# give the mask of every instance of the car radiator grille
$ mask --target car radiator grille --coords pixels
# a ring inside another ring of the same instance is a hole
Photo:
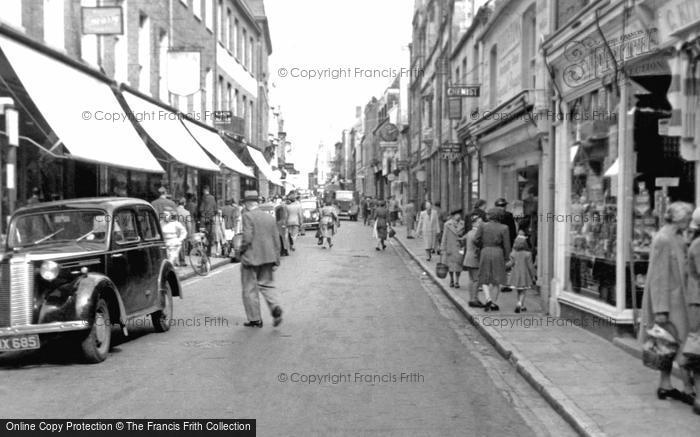
[[[32,307],[33,293],[34,271],[32,263],[26,262],[26,260],[13,258],[9,264],[5,263],[0,268],[0,326],[4,327],[31,324],[32,320]]]
[[[10,286],[9,282],[10,280],[10,266],[8,262],[0,263],[0,327],[6,327],[10,326]]]

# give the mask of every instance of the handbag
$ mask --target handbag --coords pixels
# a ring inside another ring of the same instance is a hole
[[[388,237],[391,238],[395,237],[396,233],[394,229],[390,227],[388,231]]]
[[[682,353],[685,360],[684,367],[694,371],[700,370],[700,331],[689,333],[685,341],[682,349]]]

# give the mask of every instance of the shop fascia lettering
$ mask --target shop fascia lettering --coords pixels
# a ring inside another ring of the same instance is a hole
[[[612,53],[619,66],[624,62],[643,56],[657,50],[658,46],[658,30],[654,28],[647,30],[641,30],[632,33],[626,34],[624,38],[612,38],[607,41],[607,45],[603,42],[589,38],[579,41],[571,41],[566,48],[567,58],[574,62],[565,68],[563,78],[566,84],[571,87],[578,87],[612,72],[614,68],[614,61],[610,54]]]

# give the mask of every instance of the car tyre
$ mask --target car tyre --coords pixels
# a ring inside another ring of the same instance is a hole
[[[88,334],[82,341],[80,345],[83,358],[88,363],[98,363],[104,361],[108,355],[111,343],[111,323],[108,303],[103,298],[99,298],[95,307],[94,320]]]
[[[155,331],[160,333],[168,331],[170,328],[173,312],[172,291],[169,283],[166,280],[161,291],[161,304],[163,305],[163,309],[157,311],[151,314],[151,318]]]

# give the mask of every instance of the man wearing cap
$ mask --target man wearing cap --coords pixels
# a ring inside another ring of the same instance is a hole
[[[517,235],[517,231],[515,221],[513,214],[506,210],[508,203],[505,198],[498,198],[495,203],[495,207],[501,211],[501,223],[506,225],[508,227],[511,247]]]
[[[173,200],[167,198],[167,191],[165,187],[161,186],[158,190],[160,196],[152,202],[152,205],[156,211],[160,220],[164,216],[166,209],[177,211],[177,206]]]
[[[259,294],[263,295],[274,319],[273,326],[278,326],[282,320],[282,310],[279,304],[279,295],[273,284],[273,269],[280,264],[280,240],[278,228],[275,218],[258,208],[258,191],[245,191],[244,196],[245,207],[242,213],[243,234],[240,252],[241,268],[242,296],[248,322],[243,325],[247,327],[263,327],[260,308]]]

